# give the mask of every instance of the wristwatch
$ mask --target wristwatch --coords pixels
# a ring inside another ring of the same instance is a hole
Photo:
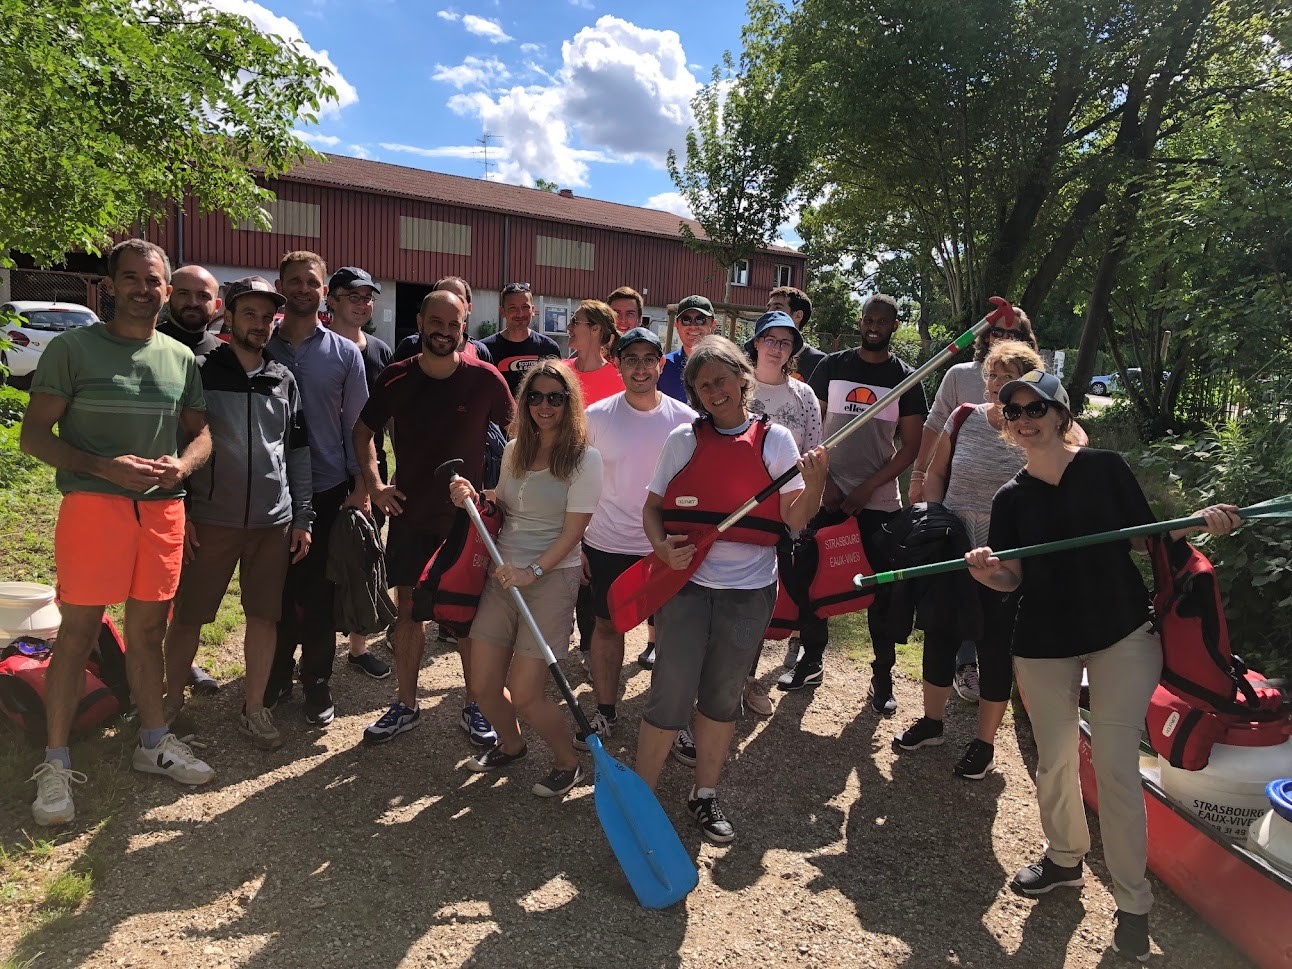
[[[544,570],[535,562],[530,565],[529,568],[533,573],[537,579],[541,579],[544,575]]]

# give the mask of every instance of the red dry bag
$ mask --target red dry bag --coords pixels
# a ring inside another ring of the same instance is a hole
[[[488,551],[465,511],[459,510],[453,527],[449,535],[427,564],[414,590],[413,619],[420,621],[433,620],[439,623],[468,624],[474,619],[490,568],[490,557]],[[487,531],[495,541],[502,525],[502,511],[492,502],[481,500],[477,506]]]

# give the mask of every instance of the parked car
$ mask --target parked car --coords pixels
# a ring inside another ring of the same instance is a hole
[[[35,301],[14,301],[0,305],[0,330],[9,343],[0,360],[6,366],[8,383],[25,388],[29,385],[43,349],[52,338],[67,330],[99,322],[97,315],[85,305],[63,302]]]
[[[1123,393],[1124,389],[1121,384],[1120,374],[1115,373],[1093,377],[1090,386],[1090,392],[1099,396]],[[1140,379],[1141,368],[1128,368],[1127,375],[1130,380],[1138,383]],[[1170,376],[1170,371],[1163,371],[1161,381],[1166,381]]]

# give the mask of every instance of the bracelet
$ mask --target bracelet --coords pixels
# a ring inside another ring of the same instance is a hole
[[[923,479],[925,476],[925,471],[916,470],[911,472],[911,478],[916,478]]]

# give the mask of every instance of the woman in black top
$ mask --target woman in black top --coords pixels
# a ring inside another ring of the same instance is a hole
[[[1008,439],[1025,449],[1026,467],[997,493],[992,508],[988,546],[975,549],[965,556],[974,579],[994,590],[1021,593],[1013,644],[1016,677],[1027,703],[1038,751],[1037,793],[1047,848],[1042,860],[1019,871],[1012,882],[1018,891],[1035,897],[1056,888],[1083,885],[1082,861],[1090,846],[1078,775],[1078,699],[1083,667],[1089,678],[1093,759],[1099,790],[1100,827],[1117,910],[1114,951],[1142,962],[1149,956],[1147,914],[1153,901],[1146,870],[1146,819],[1138,766],[1139,733],[1161,670],[1161,645],[1150,623],[1150,596],[1129,553],[1144,543],[1121,541],[1002,563],[991,548],[1011,548],[1151,522],[1155,519],[1129,467],[1117,453],[1075,446],[1067,440],[1073,422],[1065,389],[1055,376],[1033,370],[1000,390]],[[1206,527],[1171,532],[1174,539],[1199,529],[1222,536],[1240,525],[1235,506],[1221,505],[1201,509]]]

